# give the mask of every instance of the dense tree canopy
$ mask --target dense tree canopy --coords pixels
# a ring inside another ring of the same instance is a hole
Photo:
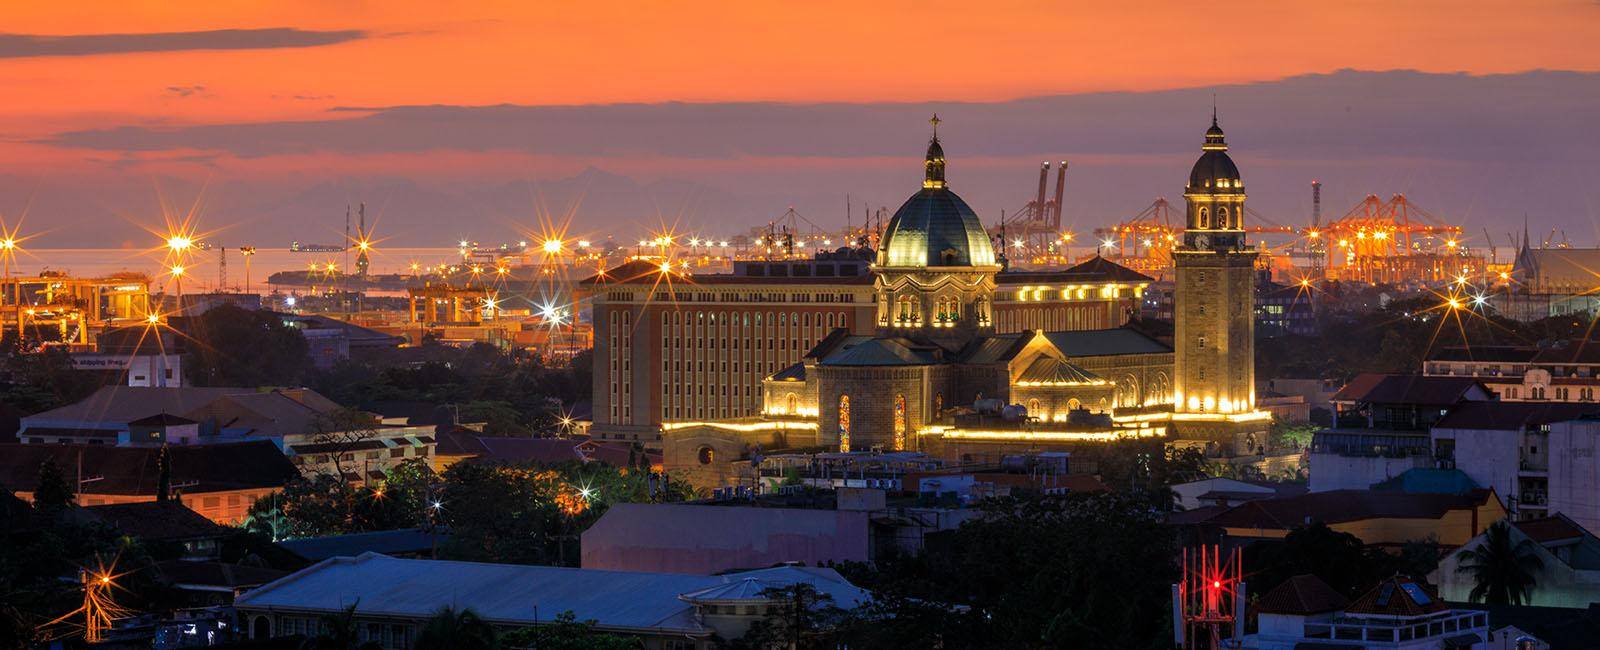
[[[232,305],[220,305],[187,320],[186,333],[191,339],[185,366],[185,377],[199,386],[236,386],[245,387],[298,385],[310,367],[307,344],[302,334],[272,312],[245,309]]]
[[[1042,647],[1165,648],[1170,642],[1170,585],[1177,578],[1175,538],[1145,496],[1116,493],[1094,493],[995,499],[983,505],[983,516],[930,540],[921,556],[885,558],[873,568],[857,565],[844,566],[848,578],[882,596],[880,603],[856,613],[857,623],[844,630],[859,647],[1032,648]]]

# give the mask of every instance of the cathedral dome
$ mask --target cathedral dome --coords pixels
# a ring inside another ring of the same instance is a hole
[[[1223,133],[1214,116],[1212,126],[1207,130],[1203,147],[1204,152],[1192,168],[1188,186],[1188,193],[1229,192],[1242,190],[1242,180],[1238,169],[1226,152],[1228,148]]]
[[[957,195],[947,188],[944,178],[945,164],[942,147],[935,133],[929,146],[925,163],[924,187],[905,202],[890,219],[880,244],[879,266],[895,267],[989,266],[995,264],[995,252],[988,236],[975,212]]]

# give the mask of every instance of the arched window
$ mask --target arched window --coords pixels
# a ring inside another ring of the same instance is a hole
[[[1206,229],[1210,228],[1209,219],[1209,212],[1207,208],[1201,207],[1198,212],[1198,223],[1200,229]]]
[[[942,392],[940,392],[935,394],[934,407],[934,417],[936,418],[940,416],[942,412],[944,404]]]
[[[892,445],[894,451],[899,451],[904,449],[907,425],[906,404],[904,394],[896,394],[894,404],[893,438]]]
[[[1229,212],[1226,206],[1218,209],[1218,227],[1226,229],[1230,227],[1229,218]]]
[[[839,427],[839,452],[846,453],[850,451],[850,430],[851,424],[850,401],[848,394],[841,394],[839,400],[838,429]]]
[[[792,393],[788,393],[785,397],[785,403],[786,413],[791,414],[798,414],[798,398],[796,394]]]
[[[1040,409],[1040,403],[1038,399],[1030,399],[1027,406],[1028,415],[1036,417],[1042,416],[1042,413]]]
[[[1077,398],[1072,398],[1067,401],[1067,406],[1069,410],[1077,410],[1082,408],[1082,404]]]

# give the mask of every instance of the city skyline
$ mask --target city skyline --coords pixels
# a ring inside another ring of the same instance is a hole
[[[1469,242],[1501,237],[1525,215],[1581,244],[1595,241],[1600,198],[1586,183],[1600,170],[1600,137],[1578,117],[1600,109],[1600,56],[1582,46],[1600,27],[1600,6],[1555,2],[1506,13],[1484,2],[1453,5],[1449,15],[1412,5],[1333,16],[1301,4],[1236,13],[1244,38],[1213,38],[1200,12],[1119,9],[863,10],[858,22],[837,7],[777,20],[757,9],[606,12],[603,7],[481,19],[473,6],[445,18],[340,6],[312,13],[291,5],[273,9],[125,10],[121,16],[57,10],[18,15],[0,41],[0,80],[25,99],[1,107],[0,215],[49,223],[39,246],[142,246],[138,227],[160,221],[162,201],[186,209],[198,201],[205,226],[261,247],[337,236],[345,203],[368,202],[394,245],[440,245],[458,238],[507,239],[544,217],[574,217],[600,231],[645,221],[729,233],[765,224],[791,207],[832,229],[865,207],[893,209],[929,111],[948,118],[947,141],[963,160],[962,190],[987,220],[1026,204],[1038,160],[1071,161],[1064,219],[1084,231],[1133,215],[1158,196],[1177,197],[1172,183],[1215,96],[1231,134],[1249,147],[1255,209],[1287,224],[1307,220],[1311,179],[1324,182],[1324,215],[1336,217],[1367,194],[1407,193],[1420,205],[1465,225]],[[1019,23],[1019,13],[1049,38],[1002,37]],[[706,39],[691,49],[674,43],[683,33]],[[939,37],[938,49],[914,45],[928,33]],[[1201,48],[1215,65],[1196,65],[1191,53]],[[828,34],[826,43],[782,36]]]

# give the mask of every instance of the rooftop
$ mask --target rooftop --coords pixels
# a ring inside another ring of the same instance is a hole
[[[36,486],[40,467],[48,458],[64,471],[81,469],[84,476],[99,479],[86,485],[85,493],[149,496],[156,494],[159,477],[157,462],[161,447],[121,447],[105,445],[21,444],[0,444],[0,487],[21,491],[31,491]],[[184,484],[183,491],[188,494],[246,489],[280,487],[299,473],[273,442],[262,440],[212,445],[181,445],[167,447],[173,484]]]
[[[1465,377],[1426,376],[1415,374],[1394,374],[1364,373],[1355,377],[1330,399],[1335,402],[1356,402],[1429,406],[1452,406],[1479,393],[1487,397],[1488,391],[1477,379]]]
[[[1133,328],[1122,327],[1109,329],[1048,332],[1044,334],[1054,346],[1069,358],[1145,354],[1169,354],[1174,351],[1171,347]]]
[[[491,624],[521,626],[551,621],[560,613],[571,611],[578,620],[595,620],[599,630],[706,636],[711,631],[696,618],[693,606],[683,597],[754,578],[775,585],[810,583],[841,607],[853,607],[870,597],[831,569],[786,566],[719,576],[611,571],[555,567],[391,558],[371,552],[358,556],[332,558],[240,596],[235,604],[238,609],[323,613],[354,607],[357,615],[375,615],[422,620],[444,607],[470,608]]]
[[[1448,511],[1475,508],[1494,497],[1491,489],[1476,489],[1463,495],[1443,494],[1410,494],[1399,492],[1381,492],[1365,490],[1340,490],[1309,493],[1296,496],[1248,501],[1204,519],[1205,523],[1232,528],[1273,529],[1286,530],[1313,522],[1331,524],[1372,519],[1441,519]]]
[[[1259,613],[1305,616],[1341,611],[1351,602],[1319,578],[1310,574],[1295,575],[1260,598],[1254,606]]]
[[[1463,403],[1455,407],[1435,424],[1435,428],[1450,429],[1522,431],[1530,427],[1578,419],[1585,416],[1600,413],[1600,404],[1520,402],[1486,401]]]
[[[449,535],[441,532],[431,532],[415,528],[368,532],[281,541],[278,545],[303,559],[314,562],[340,556],[353,557],[367,552],[391,554],[410,554],[426,552],[449,539]]]
[[[147,540],[168,541],[224,537],[232,530],[219,525],[202,515],[176,501],[150,501],[143,502],[88,506],[76,510],[75,514],[84,520],[101,522],[131,537]]]
[[[996,275],[996,283],[1000,285],[1047,283],[1084,283],[1107,282],[1152,283],[1154,279],[1096,254],[1089,259],[1064,270],[1044,271],[1029,271],[1007,270]]]

